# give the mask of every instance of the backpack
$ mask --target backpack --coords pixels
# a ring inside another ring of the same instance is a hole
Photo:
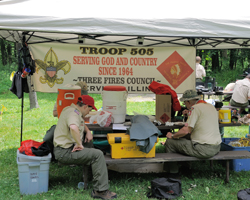
[[[167,178],[157,178],[151,181],[151,193],[150,191],[147,195],[148,198],[153,198],[168,199],[172,199],[176,198],[181,195],[182,195],[181,182],[179,179]]]
[[[238,200],[250,200],[250,188],[248,188],[246,189],[240,190],[237,194],[237,196]]]
[[[46,142],[49,148],[52,155],[52,161],[56,160],[55,159],[54,152],[53,153],[54,148],[53,141],[54,133],[56,126],[57,125],[52,125],[54,126],[51,126],[49,130],[47,130],[46,134],[43,139],[44,142]]]

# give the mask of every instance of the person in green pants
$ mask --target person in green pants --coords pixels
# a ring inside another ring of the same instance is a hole
[[[105,159],[103,154],[100,150],[92,148],[85,148],[88,143],[93,139],[91,132],[87,132],[84,139],[84,130],[85,124],[83,118],[93,109],[97,110],[94,104],[94,99],[88,95],[82,95],[78,100],[77,105],[73,104],[63,109],[59,118],[54,134],[54,153],[55,157],[60,163],[69,164],[75,164],[90,165],[92,169],[93,179],[93,190],[91,194],[93,198],[109,199],[113,199],[117,197],[117,194],[109,191],[108,176],[108,172]]]
[[[165,145],[166,152],[174,152],[199,158],[209,158],[217,154],[220,150],[221,138],[218,123],[218,113],[213,105],[202,100],[200,100],[200,97],[195,90],[188,90],[183,93],[183,97],[179,100],[183,101],[188,110],[188,118],[186,123],[184,127],[174,134],[169,131],[166,136],[167,138]],[[174,169],[174,165],[172,168],[170,165],[170,173],[175,173],[178,171]],[[183,138],[190,133],[190,139]]]

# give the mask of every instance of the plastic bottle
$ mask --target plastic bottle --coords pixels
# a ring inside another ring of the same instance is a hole
[[[78,185],[78,189],[84,189],[84,182],[79,182]]]

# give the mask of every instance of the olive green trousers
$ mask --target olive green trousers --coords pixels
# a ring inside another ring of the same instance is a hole
[[[166,152],[180,153],[182,154],[191,156],[199,158],[209,158],[217,154],[220,150],[220,145],[214,145],[204,144],[194,143],[190,140],[183,138],[178,139],[180,140],[168,139],[166,140],[165,145]]]
[[[84,149],[79,151],[73,152],[72,152],[74,145],[72,147],[68,148],[54,147],[54,152],[56,160],[57,160],[61,163],[67,164],[86,165],[90,165],[92,169],[93,179],[93,189],[97,191],[102,191],[107,190],[109,189],[108,178],[108,173],[105,159],[102,151],[93,148],[86,148],[88,147],[92,147],[93,143],[92,142],[87,145],[85,142],[84,146]]]

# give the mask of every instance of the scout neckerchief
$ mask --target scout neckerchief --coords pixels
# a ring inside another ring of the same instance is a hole
[[[202,100],[198,100],[194,105],[201,103],[208,103],[206,101]],[[188,116],[190,116],[192,112],[193,108],[194,110],[193,106],[192,106],[189,111],[188,114]]]

